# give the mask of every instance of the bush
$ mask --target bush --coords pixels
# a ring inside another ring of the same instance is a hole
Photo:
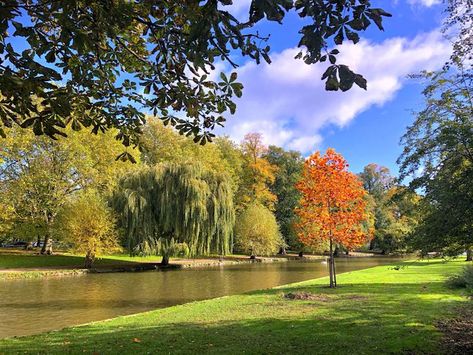
[[[284,245],[275,216],[270,210],[259,204],[255,204],[249,206],[239,217],[236,222],[235,231],[237,248],[244,252],[251,253],[251,255],[270,255],[276,253],[280,247]]]
[[[473,265],[467,265],[469,266],[465,266],[463,270],[459,274],[451,276],[447,281],[447,285],[452,288],[466,288],[469,292],[473,294]]]

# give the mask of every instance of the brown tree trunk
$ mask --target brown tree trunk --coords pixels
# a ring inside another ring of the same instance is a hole
[[[466,250],[466,261],[473,261],[473,250],[471,247]]]
[[[169,256],[167,255],[163,255],[163,257],[161,263],[162,266],[166,266],[169,265]]]
[[[86,269],[91,269],[94,263],[95,259],[95,254],[89,251],[86,254],[85,258],[85,262],[84,265]]]
[[[281,247],[278,253],[280,255],[286,255],[287,253],[286,254],[286,249],[283,247]]]
[[[330,237],[330,250],[329,269],[330,287],[330,288],[334,288],[335,287],[334,282],[334,277],[333,270],[334,272],[333,266],[334,262],[333,247],[332,239]]]
[[[47,253],[48,247],[46,247],[50,244],[49,241],[51,238],[49,237],[49,233],[45,233],[47,234],[44,236],[43,246],[41,248],[41,254],[43,255]]]

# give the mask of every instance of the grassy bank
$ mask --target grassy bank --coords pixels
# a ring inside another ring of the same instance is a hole
[[[57,331],[29,337],[7,339],[0,342],[0,353],[109,353],[332,353],[374,354],[379,353],[441,353],[441,333],[436,327],[439,321],[454,317],[460,308],[470,307],[471,303],[462,291],[445,288],[444,280],[448,275],[458,272],[465,263],[461,261],[406,262],[399,268],[384,266],[339,275],[339,288],[335,290],[324,287],[328,283],[326,278],[251,293],[192,303]],[[288,294],[299,296],[305,299],[291,299]]]

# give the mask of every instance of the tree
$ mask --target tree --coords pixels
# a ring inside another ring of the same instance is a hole
[[[286,151],[280,147],[270,146],[263,157],[272,165],[277,167],[275,174],[275,181],[270,187],[271,192],[277,197],[277,201],[275,205],[275,217],[280,227],[281,233],[287,245],[292,248],[301,248],[294,226],[296,217],[295,210],[299,203],[300,198],[300,194],[295,185],[299,181],[302,171],[304,160],[300,153],[296,151]],[[280,252],[285,253],[285,249],[283,247]]]
[[[7,138],[1,138],[0,155],[0,186],[13,211],[13,220],[16,232],[29,232],[20,237],[27,239],[35,237],[40,234],[44,235],[45,240],[43,246],[42,253],[51,253],[51,246],[50,242],[54,221],[60,210],[71,197],[79,191],[91,187],[105,194],[111,192],[116,184],[117,176],[134,168],[133,164],[115,159],[124,148],[114,137],[113,131],[91,137],[85,132],[75,132],[71,129],[66,130],[69,134],[69,139],[59,139],[55,141],[45,137],[35,137],[33,132],[14,127],[9,129]]]
[[[284,243],[281,237],[278,225],[275,217],[271,211],[262,205],[256,204],[251,204],[239,215],[235,227],[236,246],[243,252],[250,253],[253,259],[257,255],[270,255],[275,253]]]
[[[425,252],[433,250],[455,253],[472,248],[473,244],[472,224],[473,216],[473,124],[472,116],[473,108],[473,71],[460,66],[454,70],[431,73],[424,73],[420,76],[429,82],[423,92],[426,103],[425,108],[417,114],[415,121],[407,130],[401,141],[404,146],[403,155],[398,159],[402,179],[409,177],[412,179],[409,185],[412,190],[421,189],[424,195],[424,214],[415,233],[413,245]]]
[[[444,0],[447,4],[446,12],[447,16],[444,23],[443,32],[453,39],[453,52],[447,67],[451,65],[456,65],[460,63],[471,66],[472,55],[473,51],[473,29],[472,25],[473,19],[473,3],[469,0]]]
[[[85,268],[90,269],[93,265],[96,258],[105,253],[115,252],[121,249],[119,245],[116,227],[116,218],[113,212],[99,194],[93,191],[83,192],[73,200],[66,204],[59,214],[56,224],[58,225],[57,229],[62,236],[63,240],[72,244],[72,250],[77,253],[85,253]]]
[[[373,225],[374,229],[374,237],[370,243],[370,249],[380,248],[384,253],[387,249],[383,247],[388,244],[390,248],[394,245],[385,242],[391,237],[384,238],[386,232],[394,221],[394,217],[390,208],[390,201],[388,197],[388,191],[395,185],[395,179],[391,174],[388,168],[372,163],[364,167],[363,172],[358,175],[362,182],[364,188],[373,200],[368,203],[370,211],[373,215],[374,221]]]
[[[129,250],[131,254],[140,253],[151,245],[158,245],[160,240],[165,245],[173,239],[176,243],[187,243],[190,255],[207,255],[212,252],[224,255],[231,251],[234,220],[233,193],[228,176],[214,172],[197,163],[184,165],[172,163],[165,163],[152,167],[146,167],[141,170],[122,179],[118,190],[113,199],[113,205],[119,216],[121,226],[125,231]],[[163,264],[167,264],[169,260],[166,253],[163,258]]]
[[[278,169],[269,163],[263,156],[267,152],[267,148],[263,143],[261,133],[248,133],[245,137],[240,146],[243,153],[243,157],[245,162],[243,168],[243,175],[238,194],[237,206],[244,208],[250,204],[257,203],[261,204],[273,211],[277,199],[276,195],[271,192],[270,187],[275,181],[275,173]]]
[[[327,90],[349,90],[354,84],[366,89],[366,80],[343,65],[336,62],[339,50],[330,48],[347,40],[356,44],[360,40],[359,33],[369,28],[373,23],[382,31],[382,18],[390,15],[381,9],[372,7],[367,0],[339,1],[252,0],[249,8],[248,19],[241,22],[231,12],[231,0],[190,1],[176,0],[162,2],[138,1],[15,0],[0,4],[0,135],[4,135],[3,127],[9,127],[14,123],[52,137],[64,134],[63,128],[69,124],[74,128],[91,127],[93,132],[113,127],[121,130],[118,136],[126,146],[136,141],[145,117],[136,108],[142,106],[176,127],[180,132],[194,135],[196,140],[204,143],[213,137],[212,129],[225,122],[224,114],[235,111],[233,96],[242,96],[242,85],[237,82],[236,72],[212,80],[217,61],[236,68],[235,56],[248,57],[258,63],[262,60],[270,62],[268,40],[269,36],[261,36],[255,28],[264,20],[282,23],[287,12],[295,10],[304,20],[298,45],[302,50],[297,57],[306,63],[331,62],[322,78],[326,83]]]
[[[325,240],[329,240],[330,256],[329,266],[330,276],[330,287],[336,287],[337,283],[333,250],[334,244],[338,244],[348,249],[361,245],[366,242],[370,233],[363,224],[367,220],[366,209],[366,202],[364,198],[366,192],[357,176],[347,170],[348,165],[344,158],[332,149],[328,149],[324,157],[318,152],[313,154],[305,161],[302,178],[297,187],[302,195],[301,204],[297,211],[299,217],[298,228],[298,236],[305,245],[313,245]]]

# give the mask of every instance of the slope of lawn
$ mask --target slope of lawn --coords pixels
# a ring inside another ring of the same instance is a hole
[[[445,287],[444,281],[447,276],[460,271],[465,262],[459,261],[431,261],[427,262],[405,262],[400,267],[384,266],[342,274],[338,276],[339,286],[336,290],[326,288],[327,278],[318,279],[267,290],[197,302],[114,319],[29,337],[6,339],[0,342],[0,353],[98,353],[102,354],[163,353],[219,353],[328,353],[332,354],[441,353],[441,334],[435,326],[438,321],[454,317],[459,310],[472,305],[462,290],[452,290]],[[306,296],[310,299],[299,300],[286,297],[289,293]]]

